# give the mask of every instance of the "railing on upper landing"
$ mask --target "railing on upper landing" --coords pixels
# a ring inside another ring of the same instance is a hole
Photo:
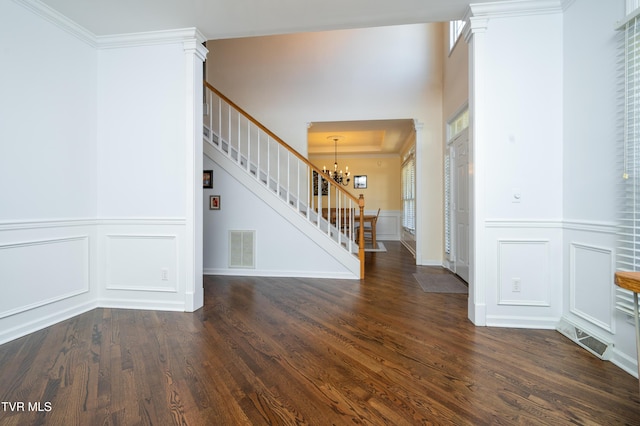
[[[360,279],[364,278],[364,244],[357,245],[356,241],[364,241],[363,236],[364,197],[357,198],[347,192],[331,179],[325,179],[325,174],[304,157],[208,83],[204,82],[204,89],[207,108],[204,119],[204,137],[205,141],[231,159],[242,169],[266,187],[335,242],[337,250],[346,250],[357,256],[360,262]]]

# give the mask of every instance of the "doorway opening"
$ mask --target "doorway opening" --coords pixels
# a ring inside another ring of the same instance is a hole
[[[402,241],[405,230],[403,189],[403,161],[409,153],[414,151],[416,138],[415,119],[389,119],[384,120],[333,121],[329,122],[313,122],[308,125],[308,160],[321,170],[326,170],[331,174],[337,171],[338,177],[349,172],[348,179],[342,179],[343,188],[356,197],[362,194],[365,200],[365,216],[376,216],[376,239],[381,242],[386,241]],[[412,252],[415,258],[415,199],[412,216],[414,225],[413,248]]]

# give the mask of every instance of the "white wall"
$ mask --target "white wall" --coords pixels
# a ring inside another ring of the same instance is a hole
[[[189,126],[202,129],[186,121],[197,114],[189,111],[187,98],[190,82],[197,81],[200,88],[201,77],[191,76],[187,72],[202,72],[202,64],[189,71],[188,40],[194,37],[193,31],[115,37],[101,41],[98,66],[98,201],[101,304],[106,305],[178,310],[186,310],[188,293],[193,292],[193,280],[201,282],[201,267],[195,274],[190,265],[199,250],[189,238],[195,219],[188,216],[201,211],[200,203],[190,205],[191,175],[198,175],[198,192],[200,188],[202,165],[190,156],[202,156],[201,141],[199,150],[190,138]],[[198,96],[196,106],[202,106]]]
[[[187,122],[186,116],[201,116],[201,62],[188,73],[189,61],[197,65],[197,42],[194,30],[100,38],[38,3],[5,1],[0,3],[0,30],[9,42],[3,43],[0,112],[0,191],[4,197],[0,207],[0,284],[3,294],[0,306],[0,342],[7,341],[98,306],[184,310],[198,304],[197,278],[188,275],[198,249],[194,238],[189,239],[188,225],[197,228],[195,219],[187,217],[189,211],[200,216],[200,196],[189,209],[189,174],[201,180],[201,147],[187,159],[188,149],[197,142],[193,134],[201,124]],[[187,94],[198,100],[191,105],[187,101]]]
[[[184,131],[185,127],[184,108],[185,103],[184,50],[182,43],[173,42],[142,46],[134,43],[99,49],[98,108],[98,216],[101,220],[99,234],[101,298],[112,307],[123,304],[144,307],[183,310],[185,287],[184,265],[178,259],[184,259],[185,244],[186,170]],[[163,279],[163,269],[168,277]]]
[[[619,140],[617,98],[617,36],[614,24],[625,16],[624,1],[604,2],[577,0],[564,13],[563,27],[564,71],[564,118],[563,205],[565,224],[563,255],[565,264],[564,279],[563,322],[578,327],[615,345],[612,361],[634,374],[636,354],[634,330],[624,314],[617,312],[614,307],[615,285],[613,281],[617,239],[616,223],[617,185],[622,173],[618,164]]]
[[[222,168],[206,156],[204,156],[205,169],[212,169],[214,174],[214,188],[204,190],[204,274],[244,275],[257,276],[280,276],[353,278],[353,274],[314,242],[296,228]],[[237,269],[229,268],[229,230],[255,231],[256,244],[255,259],[255,269]],[[209,195],[220,195],[221,210],[209,210]]]
[[[484,106],[486,116],[491,119],[487,126],[490,143],[485,145],[487,162],[486,199],[486,216],[488,220],[513,219],[557,220],[562,217],[562,85],[562,14],[557,13],[548,15],[492,20],[486,33],[486,51],[487,69],[491,70],[485,77],[486,90],[490,93]],[[519,203],[513,203],[513,193],[516,188],[522,196]]]
[[[470,318],[477,324],[558,329],[564,332],[575,326],[613,346],[612,361],[634,375],[635,355],[632,323],[614,309],[616,233],[616,184],[619,174],[616,170],[617,136],[615,23],[624,16],[624,1],[602,2],[590,0],[567,2],[567,9],[523,10],[503,5],[499,11],[472,5],[472,35],[470,39],[472,137],[474,150],[475,231],[475,260],[470,301]],[[513,291],[513,279],[520,279],[521,291]],[[521,193],[521,202],[514,202],[513,195]]]
[[[276,36],[207,41],[209,53],[207,70],[209,82],[305,156],[307,149],[307,123],[317,121],[336,121],[390,119],[416,119],[425,125],[420,133],[418,163],[425,174],[419,184],[421,219],[422,263],[442,263],[442,64],[442,33],[440,24],[423,24]]]
[[[562,14],[560,10],[547,13],[500,13],[483,17],[483,9],[473,9],[476,17],[472,19],[474,31],[470,46],[471,60],[471,91],[470,108],[473,151],[473,192],[475,201],[470,309],[470,318],[477,324],[543,328],[554,328],[562,313],[562,159]],[[514,279],[520,282],[520,291],[513,288]],[[518,203],[514,198],[514,193],[522,194]]]
[[[82,218],[96,216],[96,178],[95,174],[96,148],[96,71],[97,55],[95,49],[70,34],[43,20],[11,1],[3,1],[0,5],[0,19],[3,34],[7,35],[0,53],[1,66],[0,90],[2,97],[0,104],[0,189],[3,199],[0,210],[0,221]]]
[[[137,46],[103,49],[99,50],[98,113],[99,150],[98,155],[98,215],[102,218],[134,217],[139,218],[166,218],[185,217],[185,184],[186,178],[184,140],[185,119],[184,115],[185,89],[184,49],[181,42],[148,46]]]
[[[0,5],[0,29],[4,41],[0,53],[0,94],[0,195],[0,287],[3,293],[0,308],[0,343],[94,307],[98,292],[95,285],[96,247],[95,228],[92,221],[96,214],[96,118],[97,104],[96,81],[97,55],[95,49],[76,37],[11,1],[2,1]]]
[[[615,23],[624,16],[624,1],[620,0],[605,3],[586,0],[578,0],[564,13],[564,147],[565,153],[563,165],[564,173],[564,215],[567,220],[611,223],[616,218],[616,195],[614,191],[621,175],[617,168],[618,112],[616,105],[617,75],[616,71],[617,49]]]

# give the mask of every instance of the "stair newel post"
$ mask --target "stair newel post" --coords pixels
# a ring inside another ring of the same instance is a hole
[[[364,239],[364,208],[365,204],[364,199],[364,195],[360,194],[358,199],[359,209],[359,224],[358,237],[359,245],[358,252],[359,250],[360,270],[360,279],[364,279],[365,269],[365,262]]]

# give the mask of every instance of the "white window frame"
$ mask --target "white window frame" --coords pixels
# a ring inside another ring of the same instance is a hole
[[[462,20],[449,21],[449,54],[452,52],[461,36],[466,22]]]
[[[415,151],[412,149],[405,157],[403,162],[401,171],[402,177],[402,204],[403,208],[402,213],[402,226],[405,231],[415,236],[416,232],[416,166]]]

